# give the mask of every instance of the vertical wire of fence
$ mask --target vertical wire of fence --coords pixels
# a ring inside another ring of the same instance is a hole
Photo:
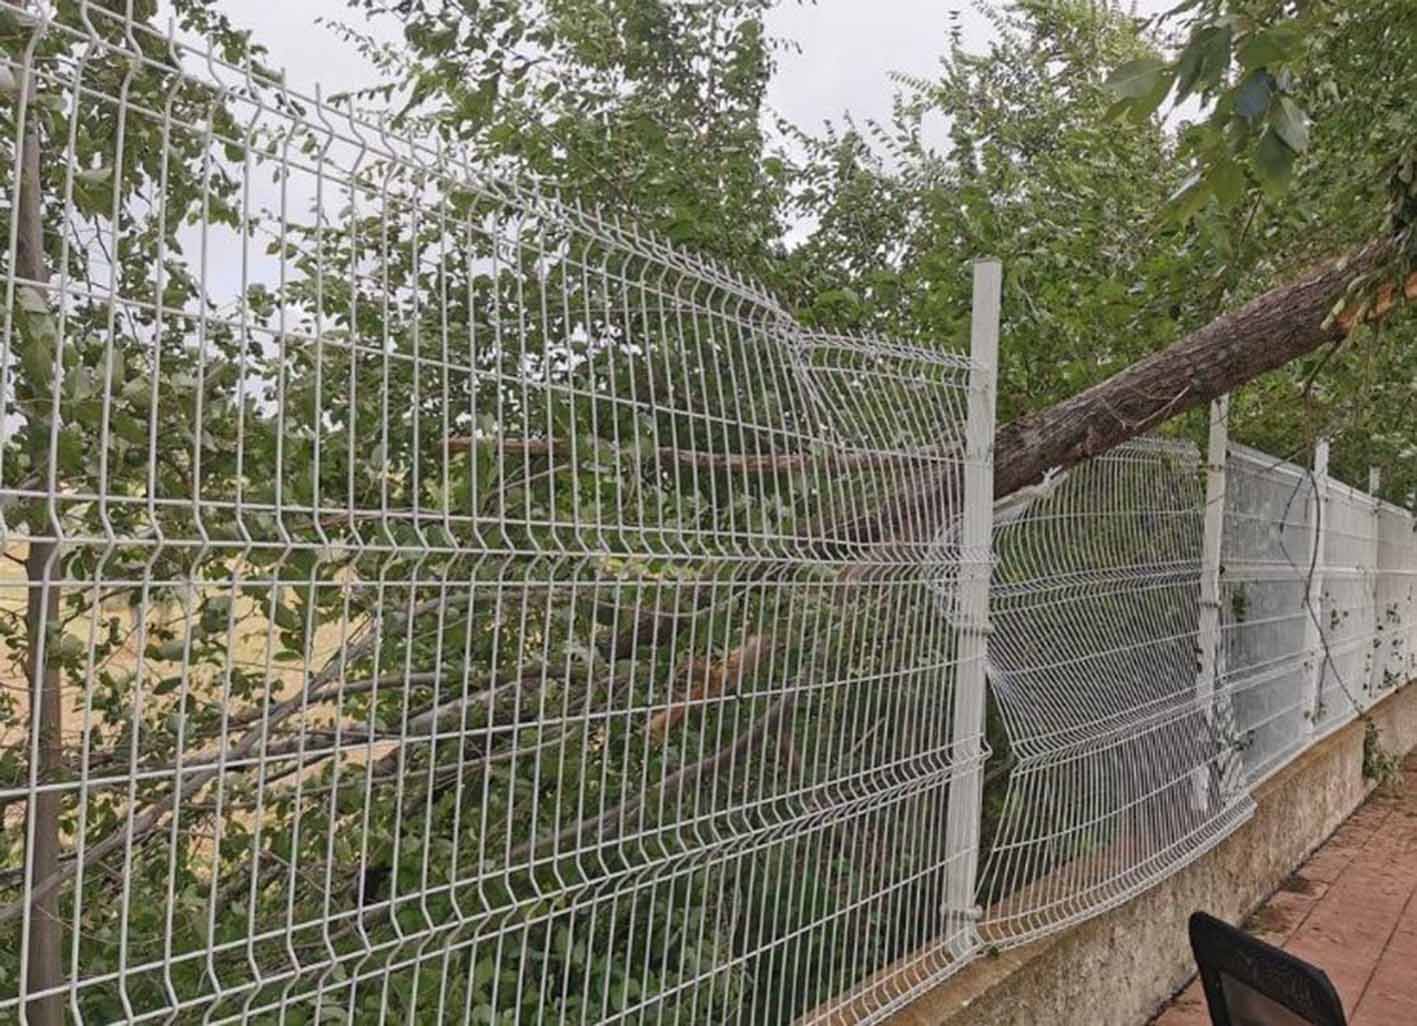
[[[1222,628],[1227,693],[1231,696],[1252,783],[1265,778],[1318,738],[1351,721],[1415,674],[1412,643],[1417,620],[1413,570],[1417,565],[1417,525],[1411,513],[1332,478],[1327,472],[1328,443],[1320,440],[1309,469],[1242,446],[1232,445],[1226,471],[1228,495],[1223,563]]]
[[[985,942],[1014,945],[1064,928],[1125,900],[1218,844],[1252,812],[1249,790],[1319,739],[1351,721],[1417,674],[1417,522],[1411,513],[1334,479],[1328,472],[1328,441],[1319,440],[1308,468],[1229,442],[1225,400],[1213,405],[1206,465],[1188,444],[1151,439],[1133,442],[1002,503],[996,511],[990,674],[1006,744],[984,831],[992,840],[980,876]]]
[[[5,438],[0,450],[0,637],[7,685],[0,700],[0,1016],[28,1023],[777,1023],[836,1015],[842,993],[868,1018],[900,1000],[899,965],[916,989],[950,970],[950,960],[920,954],[965,929],[949,901],[970,889],[975,849],[952,842],[947,810],[979,787],[984,653],[958,624],[982,625],[988,585],[993,362],[891,341],[806,333],[759,286],[556,196],[549,186],[487,178],[456,152],[400,133],[98,4],[66,4],[46,18],[0,0],[0,29],[18,88],[5,107],[6,305],[0,349]],[[893,502],[916,522],[905,539],[864,541],[854,525]]]
[[[1229,692],[1245,742],[1245,763],[1251,777],[1261,777],[1288,759],[1305,743],[1312,711],[1305,700],[1320,656],[1317,615],[1309,610],[1311,578],[1319,572],[1314,542],[1318,508],[1313,480],[1308,471],[1234,444],[1227,465],[1227,508],[1222,558],[1225,569],[1221,595],[1223,649]]]

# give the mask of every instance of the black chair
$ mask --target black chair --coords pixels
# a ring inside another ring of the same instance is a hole
[[[1282,950],[1258,940],[1212,916],[1198,912],[1189,917],[1189,936],[1214,1026],[1347,1026],[1341,1000],[1324,972]]]

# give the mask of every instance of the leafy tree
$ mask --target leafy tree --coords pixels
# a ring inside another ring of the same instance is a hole
[[[394,57],[381,59],[390,81],[365,95],[399,97],[401,115],[465,145],[479,167],[544,176],[590,207],[604,212],[771,282],[782,250],[788,170],[781,158],[768,153],[763,106],[777,46],[766,35],[762,18],[774,0],[717,0],[682,5],[655,0],[500,0],[471,8],[442,0],[351,0],[351,6],[369,15],[393,17],[403,24],[407,46]],[[364,44],[376,59],[383,52]]]
[[[1254,297],[1314,265],[1385,239],[1388,255],[1349,282],[1343,299],[1351,316],[1383,304],[1385,282],[1407,283],[1411,275],[1414,123],[1408,101],[1417,71],[1417,14],[1409,4],[1370,0],[1358,3],[1254,3],[1247,0],[1195,0],[1171,10],[1160,27],[1179,31],[1178,44],[1118,66],[1109,81],[1120,113],[1143,119],[1167,104],[1199,103],[1202,116],[1178,135],[1177,163],[1188,175],[1170,204],[1172,216],[1221,227],[1229,243],[1217,253],[1232,300]],[[1308,448],[1319,433],[1335,435],[1334,467],[1344,478],[1362,483],[1371,464],[1384,469],[1384,493],[1405,504],[1415,496],[1406,382],[1412,380],[1410,326],[1401,320],[1383,324],[1373,339],[1357,346],[1334,343],[1238,395],[1232,422],[1239,437],[1279,453]]]

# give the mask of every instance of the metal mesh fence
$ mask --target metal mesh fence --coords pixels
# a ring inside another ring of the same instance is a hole
[[[1321,602],[1318,609],[1324,649],[1315,716],[1316,729],[1323,732],[1351,719],[1360,707],[1371,701],[1377,660],[1377,567],[1378,545],[1377,503],[1372,497],[1334,481],[1327,484]]]
[[[1308,604],[1311,570],[1315,567],[1314,526],[1317,507],[1312,479],[1307,471],[1252,450],[1233,445],[1226,467],[1226,498],[1220,599],[1222,667],[1250,774],[1256,778],[1286,761],[1305,741],[1310,721],[1305,699],[1316,670],[1314,655],[1317,621]]]
[[[789,1022],[946,935],[945,877],[972,864],[973,849],[944,850],[951,783],[983,759],[978,733],[949,715],[962,649],[940,587],[986,555],[928,543],[865,551],[838,528],[896,493],[929,487],[941,525],[960,518],[971,361],[910,346],[805,333],[760,289],[649,237],[561,202],[546,188],[481,177],[453,151],[427,146],[94,5],[70,3],[42,22],[7,4],[2,28],[22,90],[6,113],[7,305],[0,365],[7,420],[0,465],[3,643],[8,686],[0,710],[4,875],[0,879],[0,1015],[35,1023]]]
[[[1127,444],[1082,466],[1042,494],[1014,505],[995,521],[998,564],[992,602],[991,679],[1015,764],[998,812],[992,849],[982,873],[986,939],[998,943],[1019,943],[1120,903],[1216,844],[1251,812],[1231,725],[1216,703],[1198,698],[1198,640],[1204,484],[1193,446],[1145,440]]]
[[[1417,538],[1413,516],[1407,511],[1386,503],[1379,503],[1377,512],[1378,528],[1378,556],[1377,560],[1375,664],[1373,679],[1374,694],[1379,697],[1417,676]]]
[[[1412,514],[1326,476],[1326,444],[1321,444],[1313,471],[1241,446],[1231,446],[1227,464],[1221,612],[1223,688],[1233,706],[1251,780],[1260,780],[1318,737],[1349,721],[1381,697],[1410,679],[1417,667],[1412,651],[1417,619],[1413,572],[1417,565],[1417,527]]]
[[[1417,553],[1411,515],[1304,470],[1213,438],[1207,467],[1182,443],[1139,440],[990,511],[998,265],[977,266],[972,354],[804,331],[762,288],[532,183],[507,182],[436,145],[222,59],[219,42],[188,45],[99,3],[58,3],[41,18],[0,0],[0,30],[14,87],[0,104],[5,308],[0,344],[0,1014],[27,1023],[840,1023],[877,1021],[991,945],[1036,938],[1125,900],[1215,844],[1248,813],[1250,784],[1417,670]],[[998,752],[986,745],[985,664],[991,671]]]

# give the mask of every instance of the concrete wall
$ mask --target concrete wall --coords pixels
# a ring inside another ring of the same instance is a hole
[[[1362,777],[1365,723],[1357,720],[1330,734],[1258,787],[1255,816],[1212,851],[1171,878],[1123,906],[1058,935],[1001,954],[980,958],[888,1020],[895,1026],[1141,1026],[1194,972],[1186,927],[1189,914],[1201,909],[1236,923],[1258,907],[1363,801],[1373,786]],[[1381,701],[1371,712],[1386,750],[1405,753],[1417,746],[1417,684],[1411,684]]]

